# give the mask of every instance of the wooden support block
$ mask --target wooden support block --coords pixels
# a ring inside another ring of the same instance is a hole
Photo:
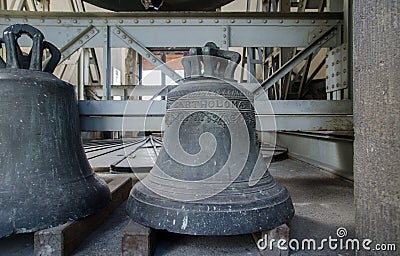
[[[73,252],[85,238],[107,219],[117,207],[127,199],[132,188],[132,179],[129,177],[115,177],[108,184],[112,197],[112,199],[106,207],[94,215],[56,227],[36,232],[34,236],[34,256],[66,256]]]
[[[121,248],[123,256],[148,256],[153,255],[155,242],[155,230],[148,227],[143,226],[135,222],[130,221],[124,231],[122,235],[122,241]]]
[[[286,240],[285,244],[281,245],[281,247],[288,247],[290,228],[285,224],[271,230],[265,231],[258,233],[252,234],[254,240],[256,244],[260,251],[260,255],[265,256],[289,256],[289,249],[285,250],[280,250],[278,247],[278,242],[281,240]],[[260,249],[259,245],[266,248]],[[263,239],[262,243],[259,243],[260,239]]]

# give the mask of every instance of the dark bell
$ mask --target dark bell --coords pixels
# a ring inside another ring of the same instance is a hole
[[[195,55],[201,52],[202,56],[194,55],[184,61],[185,71],[188,76],[183,84],[170,91],[168,95],[165,123],[164,145],[150,174],[132,189],[127,205],[127,213],[136,222],[157,229],[162,229],[172,232],[195,235],[234,235],[258,232],[264,230],[269,230],[288,222],[294,216],[294,210],[290,196],[285,187],[275,181],[267,170],[267,166],[261,154],[259,141],[257,139],[255,113],[253,105],[253,94],[232,81],[233,75],[236,65],[240,60],[240,54],[218,50],[212,44],[202,49],[192,50]],[[199,61],[203,61],[205,69],[203,74],[199,74]],[[212,56],[224,57],[213,60]],[[222,71],[216,67],[225,67]],[[227,59],[235,61],[228,63]]]
[[[81,141],[77,102],[73,86],[51,75],[60,58],[60,53],[54,46],[47,42],[43,41],[43,35],[33,27],[26,25],[13,25],[4,31],[3,39],[7,52],[7,61],[0,60],[0,93],[2,97],[0,105],[0,238],[15,233],[31,232],[59,225],[94,213],[104,207],[110,199],[110,192],[106,184],[94,174],[86,158]],[[27,34],[33,41],[30,55],[24,55],[20,50],[16,39],[22,34]],[[44,69],[46,73],[42,71],[42,54],[45,47],[51,52],[52,58]]]
[[[116,11],[149,11],[199,11],[215,11],[216,9],[233,1],[234,0],[204,0],[200,1],[196,0],[121,0],[117,1],[105,0],[83,0],[89,3],[109,10]]]

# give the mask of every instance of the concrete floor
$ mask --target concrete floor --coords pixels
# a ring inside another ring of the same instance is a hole
[[[287,187],[292,197],[296,211],[296,215],[289,225],[291,230],[290,236],[299,240],[306,239],[316,239],[317,242],[330,236],[336,239],[336,232],[339,227],[347,228],[349,239],[354,237],[353,183],[345,180],[302,162],[291,159],[283,161],[272,163],[269,170],[276,179]],[[253,240],[251,235],[220,237],[199,237],[167,233],[161,233],[158,237],[155,255],[232,255],[259,255],[259,252]],[[124,205],[121,205],[107,222],[90,235],[78,249],[74,252],[73,256],[102,255],[120,255],[121,232],[130,220],[124,213]],[[33,234],[19,235],[4,239],[0,239],[0,255],[18,256],[23,255],[33,255]],[[354,255],[350,252],[331,251],[327,248],[322,251],[303,251],[291,252],[291,255]]]

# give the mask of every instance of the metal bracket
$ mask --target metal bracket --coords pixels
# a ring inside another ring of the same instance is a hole
[[[68,43],[60,49],[60,50],[62,54],[61,62],[65,61],[68,58],[75,52],[80,48],[82,47],[89,41],[99,33],[98,29],[92,25],[90,25]]]
[[[308,42],[311,43],[315,41],[317,39],[315,38],[321,37],[319,36],[327,31],[327,28],[322,26],[321,26],[317,28],[316,28],[309,33]]]
[[[326,91],[327,93],[336,91],[348,88],[348,72],[347,68],[348,58],[347,54],[346,45],[343,45],[336,48],[329,52],[326,61],[327,70],[326,71],[327,78],[326,83]]]
[[[174,81],[179,84],[183,83],[181,81],[182,77],[172,69],[169,67],[153,53],[149,50],[143,45],[134,38],[121,27],[117,26],[113,29],[113,33],[131,48],[133,49],[164,73]]]

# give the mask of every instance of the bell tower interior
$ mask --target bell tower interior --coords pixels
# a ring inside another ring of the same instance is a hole
[[[400,248],[400,186],[399,157],[400,95],[396,86],[399,79],[400,5],[397,1],[307,0],[120,0],[0,0],[0,68],[1,114],[0,163],[23,167],[16,177],[5,167],[0,168],[0,228],[7,227],[7,232],[0,231],[0,255],[302,255],[397,255]],[[70,213],[64,222],[44,225],[40,218],[47,218],[29,209],[29,202],[38,184],[54,184],[54,199],[45,187],[50,214],[58,208]],[[92,212],[93,205],[79,193],[78,184],[86,192],[86,177],[93,174],[96,189],[103,192],[102,210]],[[46,89],[53,98],[53,107],[43,107],[48,101],[41,90],[50,82],[36,88],[35,72],[53,74],[60,85]],[[212,170],[226,168],[230,184],[203,201],[197,198],[215,190]],[[91,214],[74,214],[60,194],[67,194],[68,187],[78,191],[70,205],[79,208],[78,199],[88,205]],[[60,166],[79,166],[73,181],[55,181]],[[5,212],[26,206],[22,215],[30,224],[18,226],[16,216]],[[231,178],[237,167],[257,165],[252,174]],[[241,166],[238,162],[243,153],[232,156],[227,152],[241,152],[249,143],[251,155]],[[260,245],[268,235],[275,240],[269,249]],[[68,102],[57,89],[64,83],[71,87],[65,92]],[[65,139],[69,129],[82,140]],[[266,162],[264,173],[258,174],[259,161]],[[27,194],[19,200],[1,196]],[[331,237],[339,241],[335,249],[328,241]],[[35,56],[40,59],[34,71],[32,62]],[[286,240],[286,250],[279,245],[278,239]],[[8,77],[21,69],[14,81]],[[181,126],[170,132],[178,120]],[[227,130],[233,134],[230,141],[226,135]],[[210,158],[207,150],[218,153]],[[241,116],[246,124],[240,129]],[[193,205],[181,197],[193,199]],[[167,170],[164,177],[157,170]],[[40,32],[31,33],[28,26]],[[157,192],[166,197],[153,196]],[[35,47],[41,51],[35,55]]]

